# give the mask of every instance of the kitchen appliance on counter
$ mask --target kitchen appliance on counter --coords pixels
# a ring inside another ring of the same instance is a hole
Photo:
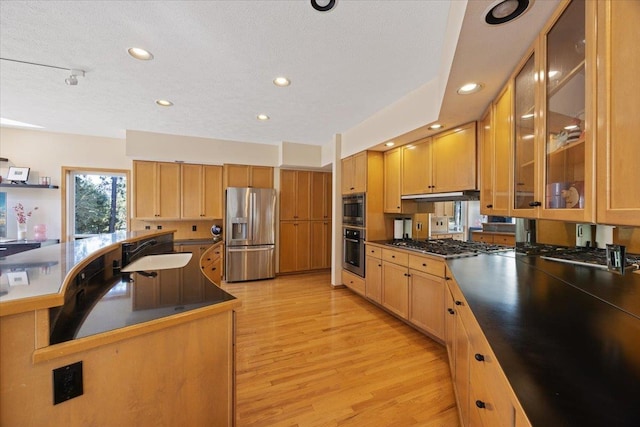
[[[216,243],[222,240],[222,234],[221,236],[222,231],[222,228],[218,225],[216,224],[211,227],[211,232],[213,237],[213,241]]]
[[[365,278],[365,231],[361,229],[355,228],[343,227],[343,268],[361,277]]]
[[[255,280],[275,277],[275,216],[276,194],[274,189],[249,188],[241,187],[229,187],[226,191],[226,214],[225,277],[227,282]]]
[[[365,205],[366,197],[365,193],[356,193],[354,194],[344,195],[342,199],[342,221],[343,225],[359,227],[365,227]]]
[[[412,232],[413,222],[411,218],[396,218],[394,221],[394,240],[411,239],[412,237]]]

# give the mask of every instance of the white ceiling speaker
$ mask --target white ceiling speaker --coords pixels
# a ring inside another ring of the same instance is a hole
[[[318,11],[324,12],[329,11],[335,6],[336,2],[336,0],[311,0],[311,4],[314,9]]]

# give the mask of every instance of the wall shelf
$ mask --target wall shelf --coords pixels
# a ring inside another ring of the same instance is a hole
[[[7,188],[31,188],[52,189],[58,189],[59,187],[60,186],[55,185],[51,185],[29,184],[20,184],[0,183],[0,187]]]

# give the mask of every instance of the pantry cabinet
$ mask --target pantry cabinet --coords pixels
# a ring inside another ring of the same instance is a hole
[[[368,170],[367,165],[367,152],[364,151],[342,159],[342,186],[341,184],[342,194],[361,193],[367,191],[367,174]]]
[[[396,148],[384,153],[384,188],[383,205],[385,213],[401,213],[402,211],[401,194],[402,190],[401,186],[402,182],[401,166],[402,168],[402,156],[403,150],[400,148]]]
[[[286,273],[306,270],[310,270],[310,258],[311,254],[310,247],[310,221],[280,221],[280,240],[279,245],[280,249],[279,270],[280,273]]]
[[[311,220],[327,220],[332,218],[332,174],[329,172],[319,172],[315,171],[311,173]]]
[[[176,163],[150,162],[144,161],[133,161],[134,198],[134,217],[138,219],[180,219],[181,201],[181,173],[180,164]]]
[[[222,219],[223,213],[222,167],[213,165],[181,164],[181,219]]]
[[[331,234],[332,226],[331,221],[323,220],[325,221],[310,221],[311,234],[310,255],[310,269],[327,269],[331,267]]]
[[[265,166],[244,165],[232,164],[226,164],[223,166],[224,174],[224,187],[242,187],[265,188],[273,188],[273,168]]]
[[[597,130],[597,223],[640,226],[640,170],[638,159],[638,135],[640,135],[640,103],[637,98],[640,91],[640,57],[637,53],[640,36],[640,8],[637,1],[609,1],[597,1],[597,30],[598,34],[597,61],[599,65],[597,80],[597,109],[598,113]]]
[[[308,220],[310,216],[311,182],[311,171],[289,170],[280,170],[280,220]]]

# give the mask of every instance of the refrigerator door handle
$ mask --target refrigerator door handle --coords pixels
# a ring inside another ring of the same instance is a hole
[[[241,249],[228,247],[228,252],[252,252],[265,251],[272,250],[275,248],[272,246],[265,246],[267,247],[243,248]]]
[[[252,191],[251,190],[250,197],[250,219],[251,223],[250,224],[250,234],[251,232],[250,240],[254,243],[256,238],[255,233],[255,226],[254,222],[257,214],[256,209],[256,193]]]

